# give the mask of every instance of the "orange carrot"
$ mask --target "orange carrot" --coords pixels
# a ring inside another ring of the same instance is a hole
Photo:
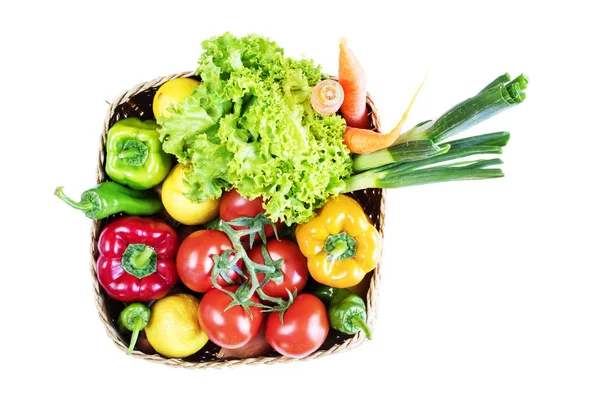
[[[352,127],[348,126],[344,132],[343,139],[350,152],[357,154],[366,154],[389,147],[394,144],[400,136],[402,127],[408,116],[413,104],[425,81],[425,78],[415,93],[408,107],[404,113],[400,121],[392,131],[386,134],[380,133],[372,130]]]
[[[338,78],[339,82],[342,86],[344,93],[344,100],[341,106],[341,112],[348,126],[367,129],[371,127],[366,104],[366,79],[365,74],[358,60],[352,51],[348,48],[346,38],[341,38],[339,45],[339,55]]]

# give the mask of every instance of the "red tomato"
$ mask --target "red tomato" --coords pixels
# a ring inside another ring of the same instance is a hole
[[[324,343],[329,331],[328,313],[323,303],[315,296],[311,294],[305,293],[297,296],[290,308],[285,311],[282,325],[278,311],[271,313],[268,317],[266,325],[266,337],[267,341],[271,347],[282,355],[295,358],[305,357],[315,351]]]
[[[292,293],[296,290],[300,292],[304,289],[309,275],[306,258],[295,243],[287,240],[282,240],[270,239],[266,245],[267,251],[272,260],[276,261],[280,259],[284,260],[280,267],[283,274],[283,281],[279,283],[272,281],[267,282],[263,288],[264,293],[270,296],[288,300],[287,288]],[[265,262],[262,252],[262,246],[255,246],[248,254],[249,258],[256,263],[264,264]],[[256,275],[260,283],[265,278],[265,273],[261,273]]]
[[[214,230],[199,230],[186,237],[181,244],[177,253],[176,262],[177,270],[182,282],[189,288],[194,291],[202,293],[206,292],[213,287],[211,276],[214,263],[212,255],[220,255],[226,250],[232,250],[233,246],[226,234],[220,231]],[[237,272],[230,270],[226,274],[234,281],[238,280],[239,276]],[[222,286],[229,285],[221,276],[217,276],[217,283]],[[236,264],[241,270],[242,264],[241,260]],[[234,256],[233,254],[229,258],[230,261]]]
[[[254,217],[265,210],[263,206],[263,199],[259,197],[253,200],[249,200],[243,197],[234,188],[232,190],[223,194],[220,201],[219,215],[222,220],[228,222],[240,217]],[[266,225],[265,228],[266,237],[270,237],[274,235],[274,230],[272,225]],[[243,226],[239,227],[235,226],[233,228],[237,230],[247,229],[248,228]],[[277,229],[281,228],[281,224],[279,221],[276,225]],[[259,235],[255,234],[255,240],[259,240]],[[247,235],[242,239],[248,240]]]
[[[218,289],[214,288],[206,293],[202,298],[199,305],[199,315],[198,319],[202,329],[207,335],[212,342],[224,348],[231,349],[239,348],[249,343],[258,333],[262,324],[263,318],[263,314],[259,307],[249,307],[252,316],[245,310],[241,306],[237,305],[225,310],[232,301],[230,296]],[[233,293],[238,289],[238,286],[232,285],[223,288]],[[251,301],[258,303],[260,302],[259,298],[255,294],[251,297]]]

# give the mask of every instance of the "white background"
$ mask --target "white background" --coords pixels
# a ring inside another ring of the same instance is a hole
[[[2,210],[0,316],[3,374],[0,392],[18,390],[11,398],[172,398],[315,398],[476,399],[600,399],[600,303],[598,183],[599,109],[597,14],[585,2],[415,2],[396,4],[371,0],[354,4],[350,1],[238,2],[227,1],[100,2],[4,2],[0,11],[1,50]],[[471,134],[507,130],[513,135],[503,156],[505,179],[432,185],[389,191],[379,316],[372,341],[350,352],[309,362],[218,370],[175,369],[126,356],[108,339],[95,309],[89,265],[89,220],[52,196],[55,186],[63,184],[74,197],[94,184],[98,139],[109,101],[126,89],[153,78],[195,68],[202,40],[228,31],[238,35],[258,32],[280,43],[290,56],[314,58],[329,72],[336,73],[338,37],[346,36],[368,74],[368,85],[383,116],[384,128],[393,128],[427,70],[430,74],[406,126],[438,116],[452,105],[472,95],[501,73],[527,73],[531,80],[526,102],[471,130]]]

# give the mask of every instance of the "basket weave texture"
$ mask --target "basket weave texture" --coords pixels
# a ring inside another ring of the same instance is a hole
[[[157,89],[165,82],[180,77],[193,77],[193,72],[184,72],[158,78],[137,85],[119,95],[110,103],[100,139],[96,178],[98,183],[108,180],[105,171],[105,143],[107,132],[114,123],[124,118],[133,117],[144,119],[153,119],[152,102]],[[279,355],[275,352],[259,357],[240,359],[221,359],[216,356],[220,348],[209,341],[198,353],[186,358],[168,358],[155,354],[151,355],[135,350],[131,356],[174,367],[179,367],[191,369],[231,367],[245,365],[286,363],[299,360]],[[124,352],[127,350],[129,338],[122,335],[117,328],[117,316],[125,304],[111,299],[98,282],[97,273],[98,241],[100,233],[105,224],[117,216],[98,221],[93,221],[91,231],[91,270],[96,306],[101,320],[108,335],[119,349]],[[368,189],[348,194],[359,201],[383,237],[385,202],[385,191],[380,189]],[[331,329],[326,341],[319,350],[300,360],[306,360],[318,358],[346,351],[361,344],[367,340],[362,332],[355,335],[346,335]],[[372,330],[376,318],[378,290],[381,266],[380,264],[364,279],[371,279],[366,299],[367,311],[367,323]],[[369,94],[367,100],[374,130],[380,131],[379,116]],[[177,229],[186,227],[180,226],[166,215],[167,220]]]

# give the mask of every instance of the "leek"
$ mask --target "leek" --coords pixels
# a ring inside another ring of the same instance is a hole
[[[429,121],[420,124],[405,133],[399,138],[398,142],[404,142],[418,140],[429,139],[436,143],[440,142],[467,129],[505,110],[523,102],[526,97],[525,90],[530,82],[523,73],[511,81],[509,74],[504,74],[494,80],[474,96],[456,105],[446,112],[435,121]]]

